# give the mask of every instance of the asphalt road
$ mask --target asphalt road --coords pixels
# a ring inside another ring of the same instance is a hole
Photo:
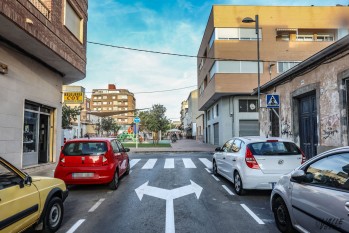
[[[278,232],[269,205],[270,191],[251,191],[242,197],[234,194],[232,184],[223,177],[216,177],[212,175],[211,163],[212,153],[197,152],[193,153],[164,153],[143,153],[130,154],[132,168],[129,175],[121,178],[119,188],[115,191],[111,191],[106,185],[80,186],[71,186],[69,195],[64,205],[65,209],[63,222],[59,232],[103,233],[120,232],[126,233],[141,232],[191,233],[196,232],[204,233],[247,232]]]

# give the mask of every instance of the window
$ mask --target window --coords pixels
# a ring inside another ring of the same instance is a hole
[[[294,61],[290,61],[288,62],[277,62],[277,71],[278,73],[282,73],[290,69],[300,63],[301,62]]]
[[[120,95],[119,94],[118,99],[128,99],[127,95]]]
[[[271,129],[271,136],[275,137],[279,137],[280,136],[279,131],[279,109],[277,108],[273,108],[275,109],[270,109],[270,117],[271,127],[270,125]]]
[[[83,42],[83,20],[76,11],[68,0],[66,0],[65,3],[65,14],[64,23],[65,25],[72,34],[81,42]]]
[[[215,39],[216,40],[255,40],[257,39],[257,35],[255,29],[256,28],[215,28],[215,29],[210,39],[209,46],[211,47]],[[259,29],[259,37],[260,41],[262,37],[262,31],[263,30]]]
[[[104,96],[101,98],[106,99],[107,99],[107,96]]]
[[[232,143],[233,145],[233,140],[231,140],[227,141],[222,147],[222,150],[225,152],[230,152],[231,151]]]
[[[107,102],[103,102],[103,105],[107,105],[109,103]]]
[[[209,47],[211,48],[215,39],[215,30],[214,30],[211,36],[209,43]]]
[[[212,111],[208,110],[207,115],[207,120],[210,120],[211,118],[211,114],[210,116],[211,112]]]
[[[216,107],[216,115],[218,118],[219,114],[219,104],[217,104]]]
[[[218,73],[258,73],[258,62],[246,61],[215,61],[210,71],[210,79],[212,79],[215,74]],[[263,73],[263,62],[260,62],[260,72]]]
[[[113,152],[120,152],[118,145],[116,141],[117,140],[112,140],[111,143],[112,149],[113,147]]]
[[[305,172],[307,175],[307,182],[318,185],[346,190],[349,190],[349,153],[344,153],[342,154],[338,154],[326,157],[319,160],[313,163],[307,168]]]
[[[200,96],[203,92],[204,90],[204,86],[203,82],[200,86],[199,91]]]
[[[116,96],[112,96],[112,99],[116,99]]]
[[[297,35],[296,40],[299,41],[313,41],[313,36],[314,38],[313,34],[305,34],[301,35]]]
[[[239,102],[239,112],[255,112],[259,111],[257,109],[257,100],[253,99],[248,100],[244,100],[240,99]]]
[[[204,59],[201,59],[199,66],[199,70],[201,70],[203,67],[204,63]]]
[[[1,190],[8,187],[14,186],[19,184],[22,179],[20,176],[6,166],[4,164],[0,163],[0,190]]]
[[[236,152],[240,151],[242,143],[242,141],[238,139],[235,139],[233,145],[232,144],[232,149],[230,149],[234,152]]]
[[[316,41],[334,41],[334,35],[332,34],[318,34],[316,37]]]

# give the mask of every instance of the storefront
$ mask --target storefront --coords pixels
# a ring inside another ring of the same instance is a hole
[[[40,163],[46,163],[52,160],[52,144],[51,119],[53,111],[53,108],[29,101],[25,101],[24,117],[23,138],[23,166],[27,166],[34,165]]]

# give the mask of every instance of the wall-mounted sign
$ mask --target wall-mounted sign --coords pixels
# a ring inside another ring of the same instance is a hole
[[[82,92],[65,92],[63,93],[64,97],[64,103],[83,103],[84,99],[84,93]]]
[[[267,94],[266,97],[267,108],[279,108],[280,106],[280,102],[279,95],[277,94]]]

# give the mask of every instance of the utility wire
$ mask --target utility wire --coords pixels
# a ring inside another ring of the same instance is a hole
[[[219,58],[203,56],[188,55],[184,54],[173,53],[163,52],[151,50],[139,49],[128,47],[113,45],[101,43],[97,42],[87,41],[87,43],[108,47],[110,47],[120,49],[129,50],[133,51],[151,53],[164,55],[177,56],[182,57],[195,58],[210,59],[220,61],[258,61],[256,60],[249,60],[235,59]],[[260,62],[275,62],[277,61],[260,60]]]

